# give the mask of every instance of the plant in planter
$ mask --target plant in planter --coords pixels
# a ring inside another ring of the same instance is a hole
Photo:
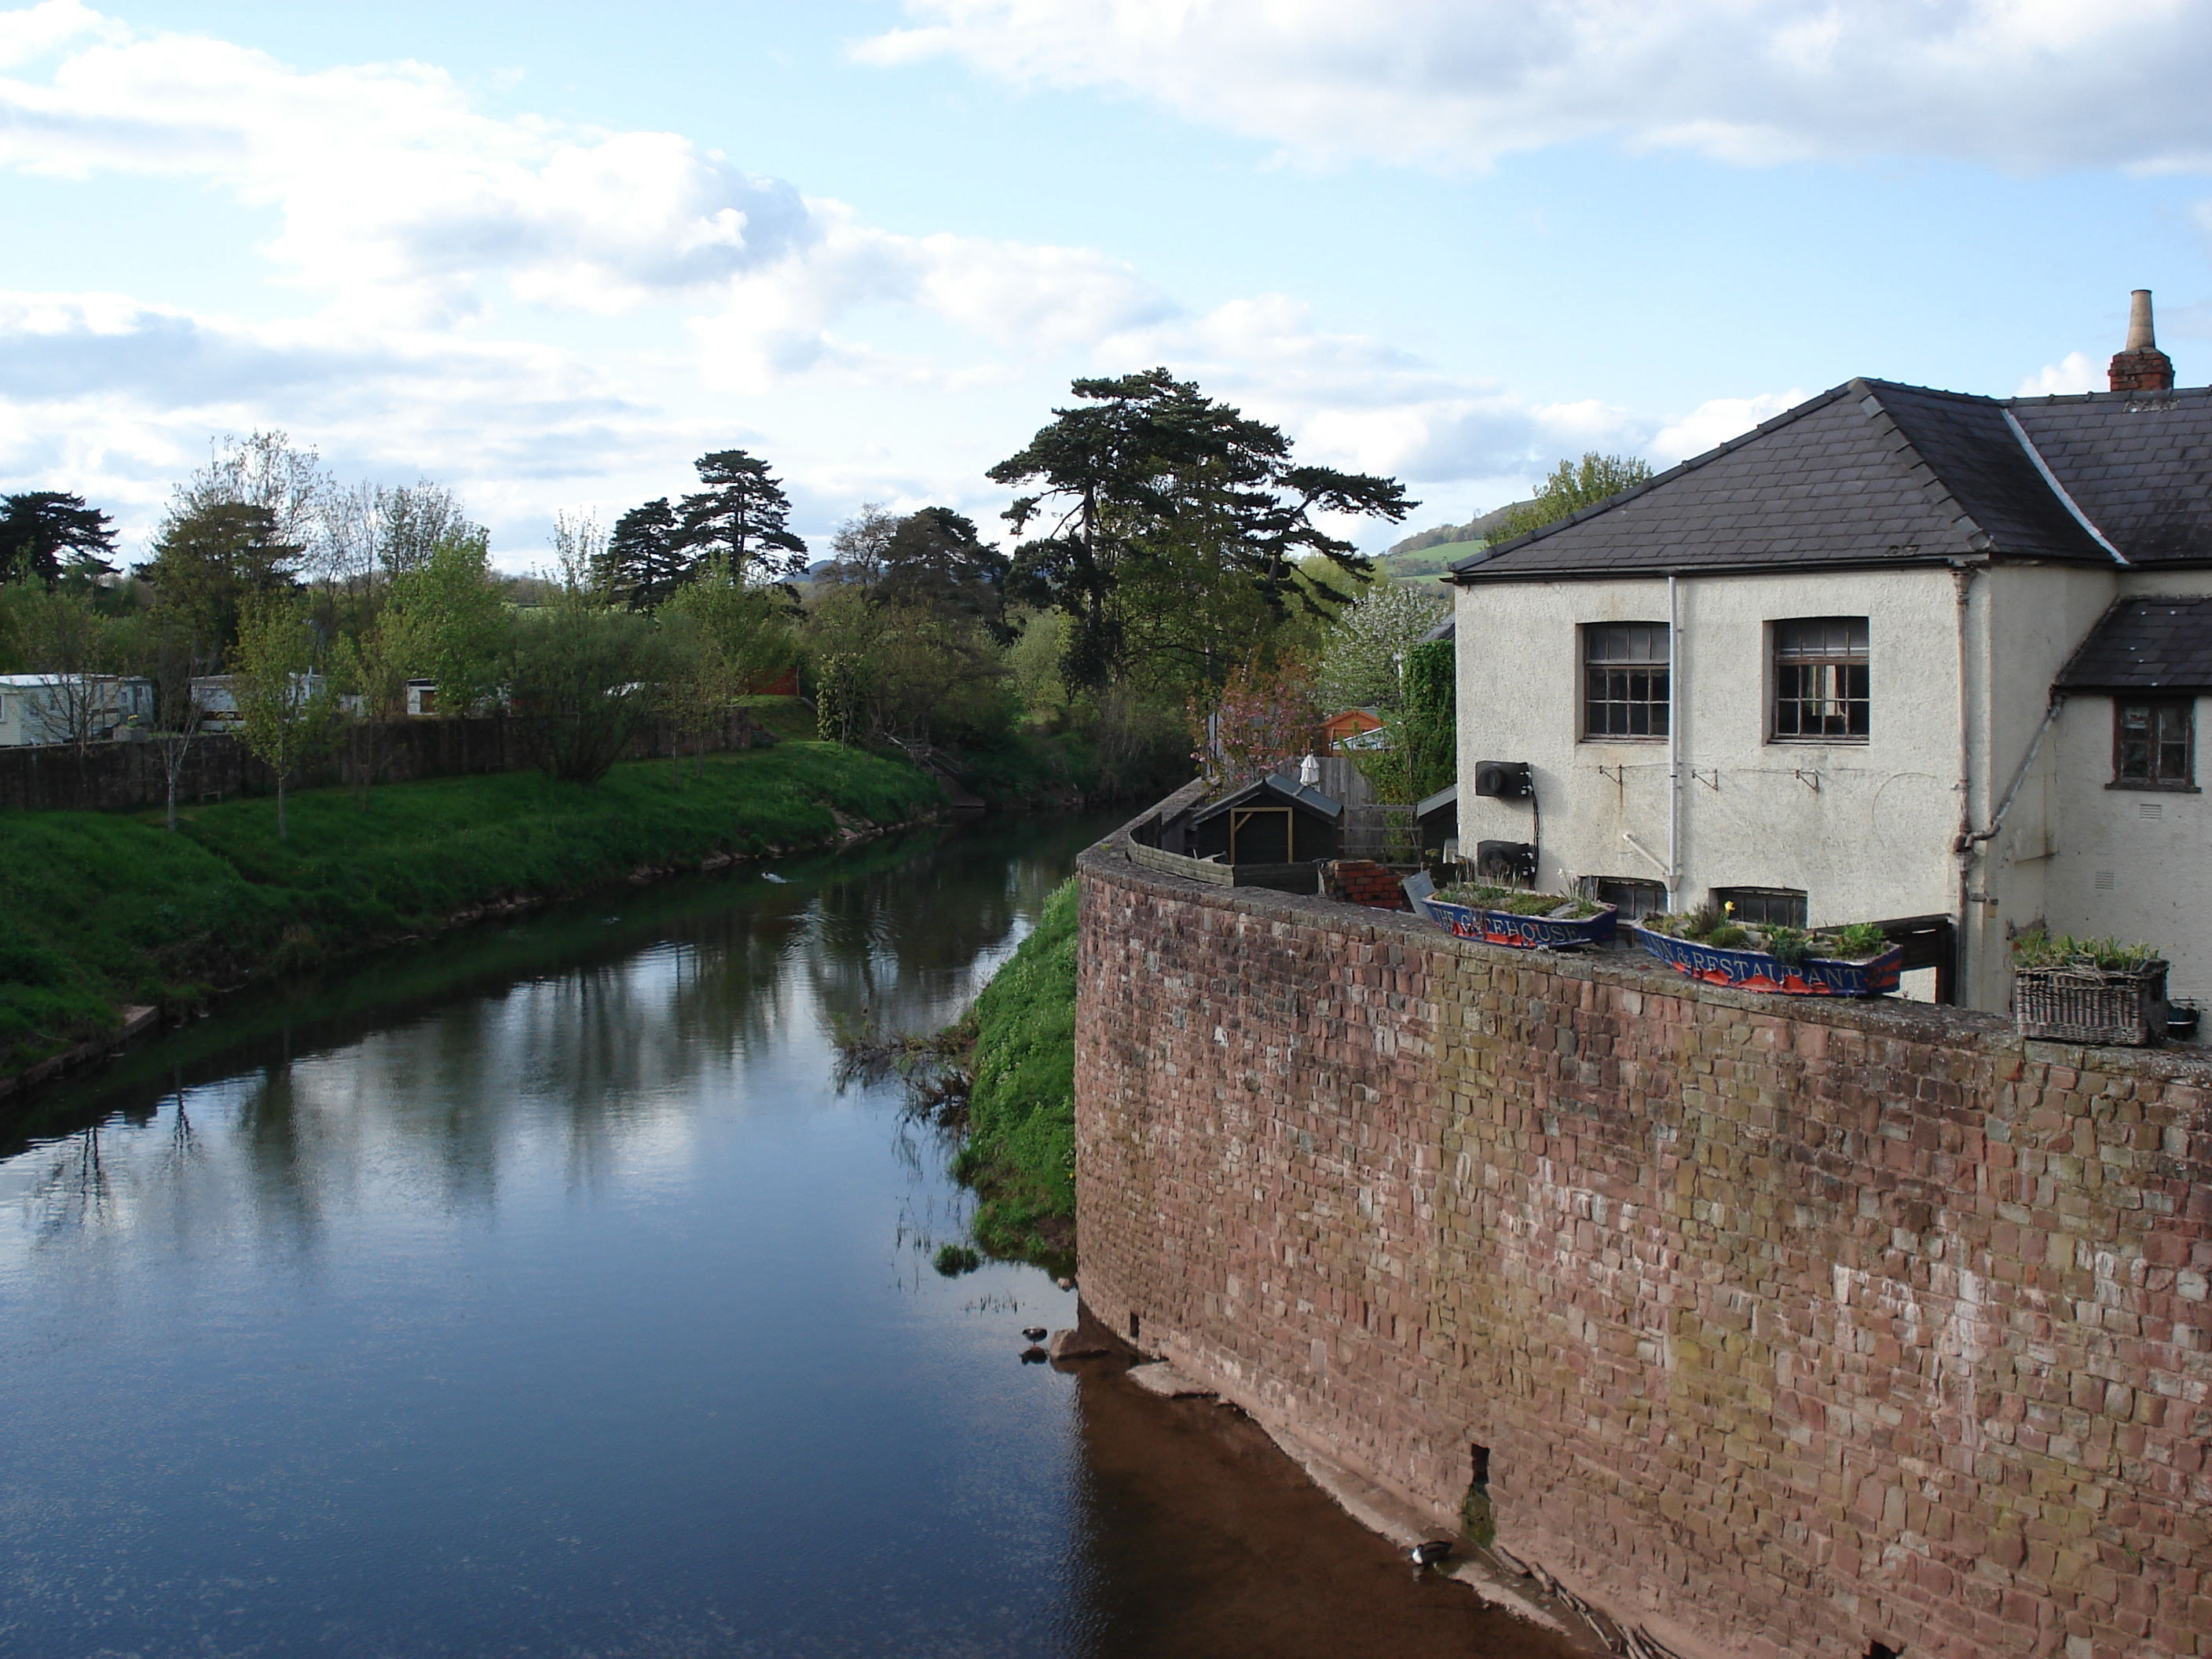
[[[1684,915],[1649,915],[1634,925],[1639,941],[1650,954],[1690,977],[1739,988],[1805,996],[1876,996],[1897,990],[1903,951],[1871,923],[1807,931],[1780,925],[1749,926],[1734,921],[1731,906],[1716,911],[1710,906]]]
[[[1423,899],[1425,915],[1455,935],[1517,948],[1572,949],[1606,942],[1613,936],[1618,917],[1614,908],[1583,898],[1497,886],[1460,884]]]
[[[2014,1011],[2017,1027],[2024,1036],[2070,1042],[2148,1046],[2165,1037],[2167,1024],[2166,990],[2168,965],[2154,947],[2108,938],[2077,938],[2036,931],[2014,941]]]

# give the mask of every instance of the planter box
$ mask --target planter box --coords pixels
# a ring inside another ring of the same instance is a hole
[[[2066,1042],[2149,1047],[2166,1036],[2167,963],[2160,959],[2135,971],[2050,968],[2015,969],[2013,1000],[2016,1026],[2023,1036]]]
[[[1575,920],[1554,919],[1462,904],[1426,896],[1422,906],[1431,921],[1455,936],[1514,948],[1567,950],[1607,943],[1614,937],[1619,916],[1613,906],[1601,906],[1595,915]]]
[[[1870,959],[1856,963],[1812,956],[1787,967],[1765,951],[1740,947],[1717,947],[1638,927],[1633,930],[1646,952],[1691,978],[1735,988],[1797,996],[1873,997],[1897,991],[1904,949],[1897,945]]]

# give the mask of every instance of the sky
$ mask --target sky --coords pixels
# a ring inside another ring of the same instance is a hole
[[[146,1],[112,11],[46,0],[0,19],[0,489],[75,490],[115,516],[127,553],[141,557],[171,494],[222,435],[281,428],[345,482],[447,483],[487,526],[503,568],[543,566],[556,513],[599,517],[695,486],[694,457],[734,447],[766,457],[793,496],[794,528],[820,546],[861,504],[955,506],[994,531],[1007,495],[983,476],[1068,401],[1071,380],[1162,365],[1290,434],[1299,459],[1399,477],[1420,502],[1405,525],[1356,527],[1365,549],[1514,500],[1561,458],[1595,448],[1672,465],[1855,374],[1995,395],[2100,389],[2136,287],[2155,291],[2160,337],[2185,385],[2212,380],[2212,5],[2182,0],[823,0],[646,6]]]

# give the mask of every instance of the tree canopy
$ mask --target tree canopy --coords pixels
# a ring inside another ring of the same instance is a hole
[[[217,498],[174,513],[163,526],[152,561],[137,568],[137,574],[155,586],[156,605],[184,623],[188,636],[220,653],[237,637],[241,609],[248,596],[290,590],[301,546],[283,538],[271,508]]]
[[[673,544],[690,556],[693,571],[709,556],[720,556],[745,581],[783,580],[805,569],[807,544],[787,527],[790,502],[766,463],[742,450],[733,449],[704,454],[694,464],[705,488],[682,499]]]
[[[115,538],[109,515],[92,507],[80,495],[52,491],[34,491],[0,496],[0,580],[37,580],[52,588],[68,574],[110,574],[116,568],[106,556],[115,551]]]
[[[1067,617],[1062,667],[1072,685],[1103,685],[1122,678],[1147,651],[1140,623],[1162,604],[1176,605],[1226,580],[1256,598],[1267,615],[1279,618],[1295,608],[1326,613],[1331,598],[1300,569],[1302,561],[1324,560],[1352,577],[1364,577],[1373,568],[1353,545],[1322,527],[1320,515],[1366,515],[1398,522],[1413,505],[1395,480],[1293,463],[1285,434],[1159,368],[1121,377],[1077,380],[1071,388],[1082,403],[1060,410],[1023,450],[989,470],[994,482],[1033,492],[1018,495],[1005,515],[1018,533],[1036,531],[1014,554],[1015,592]],[[1218,661],[1208,677],[1215,684],[1242,651]],[[1158,579],[1179,562],[1188,568],[1164,583]]]
[[[634,611],[653,611],[667,599],[690,574],[693,562],[676,545],[677,514],[665,495],[623,513],[617,520],[605,544],[604,586]]]
[[[1487,533],[1488,543],[1494,546],[1560,520],[1650,479],[1652,468],[1640,459],[1587,451],[1578,462],[1563,459],[1538,489],[1534,501],[1511,507]]]

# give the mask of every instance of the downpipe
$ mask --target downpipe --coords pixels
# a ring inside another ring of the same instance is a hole
[[[1668,907],[1670,912],[1677,910],[1680,873],[1680,693],[1681,673],[1678,600],[1678,575],[1672,571],[1667,574],[1668,667],[1668,827],[1667,869]]]
[[[1968,622],[1971,588],[1978,571],[1954,565],[1952,571],[1954,590],[1957,708],[1960,816],[1952,848],[1958,864],[1955,994],[1971,1004],[1970,966],[1973,913],[1972,877],[1981,845],[1996,834],[1996,823],[1978,836],[1972,828],[1971,705],[1967,679],[1969,667]]]

